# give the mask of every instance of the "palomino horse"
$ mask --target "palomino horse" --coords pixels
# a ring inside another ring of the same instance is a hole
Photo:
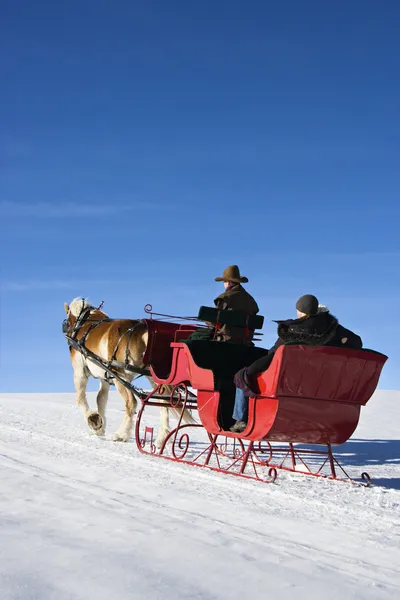
[[[131,382],[136,374],[123,368],[126,360],[131,365],[139,369],[143,367],[143,358],[148,342],[148,334],[146,324],[140,320],[110,319],[107,314],[91,305],[85,299],[77,298],[70,303],[63,303],[67,315],[64,332],[78,340],[85,338],[85,347],[104,361],[116,360],[123,365],[119,368],[114,368],[115,372],[127,382]],[[74,374],[74,381],[77,397],[77,402],[89,426],[94,433],[100,436],[105,434],[106,422],[105,415],[109,389],[110,385],[106,371],[81,354],[79,350],[70,347],[70,353]],[[124,400],[125,404],[125,415],[119,427],[113,437],[114,441],[127,442],[131,436],[133,424],[133,418],[136,411],[137,401],[135,395],[118,380],[114,378],[115,387]],[[100,385],[97,397],[97,412],[90,409],[86,396],[87,383],[90,376],[100,379]],[[169,408],[160,408],[160,427],[155,445],[159,448],[170,430],[169,425]],[[189,412],[185,410],[183,416],[185,422],[194,422]],[[146,376],[154,387],[154,383],[150,376]]]

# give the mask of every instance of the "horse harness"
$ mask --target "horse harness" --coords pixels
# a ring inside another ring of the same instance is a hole
[[[68,346],[79,352],[86,358],[101,368],[105,370],[107,380],[111,385],[114,378],[126,387],[134,391],[140,396],[144,393],[122,378],[116,371],[116,369],[122,369],[134,373],[136,377],[143,376],[151,376],[150,370],[144,367],[136,367],[129,362],[129,344],[133,333],[137,326],[143,322],[140,321],[120,335],[110,360],[105,360],[87,348],[86,342],[90,334],[94,330],[101,324],[106,322],[110,322],[114,319],[107,317],[97,320],[88,319],[94,307],[85,307],[83,306],[72,328],[69,327],[68,318],[63,320],[62,330],[67,340]],[[128,336],[124,362],[116,360],[116,355],[124,336]],[[77,336],[82,327],[89,322],[91,323],[88,329],[81,338],[77,339]],[[103,304],[102,302],[96,310],[100,310]]]

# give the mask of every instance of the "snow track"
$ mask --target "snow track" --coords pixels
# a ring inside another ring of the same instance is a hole
[[[100,600],[141,598],[146,599],[242,599],[247,596],[302,600],[355,599],[394,599],[400,595],[400,443],[397,426],[400,409],[399,392],[378,392],[362,413],[360,426],[353,440],[338,450],[346,468],[356,476],[366,469],[378,483],[371,489],[280,473],[276,483],[265,485],[141,456],[134,443],[115,444],[110,439],[121,418],[121,400],[112,393],[109,405],[107,440],[90,436],[70,394],[0,394],[0,600]]]

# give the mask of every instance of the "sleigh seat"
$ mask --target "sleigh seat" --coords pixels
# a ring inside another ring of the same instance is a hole
[[[247,429],[240,434],[231,433],[234,392],[233,375],[241,368],[249,365],[255,360],[266,353],[266,349],[199,340],[192,342],[171,344],[173,355],[171,371],[166,379],[160,379],[153,369],[153,376],[157,382],[174,385],[183,382],[198,390],[197,405],[202,424],[210,434],[220,434],[252,440],[262,440],[310,444],[342,444],[349,438],[357,427],[361,407],[367,403],[377,386],[380,374],[387,357],[377,352],[369,350],[353,350],[331,347],[320,347],[299,345],[281,346],[277,351],[268,370],[257,378],[260,394],[249,398],[249,413]]]

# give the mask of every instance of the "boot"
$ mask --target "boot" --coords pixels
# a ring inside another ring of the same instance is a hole
[[[235,433],[239,433],[243,432],[246,428],[247,427],[247,423],[239,420],[235,422],[235,424],[229,430]]]

